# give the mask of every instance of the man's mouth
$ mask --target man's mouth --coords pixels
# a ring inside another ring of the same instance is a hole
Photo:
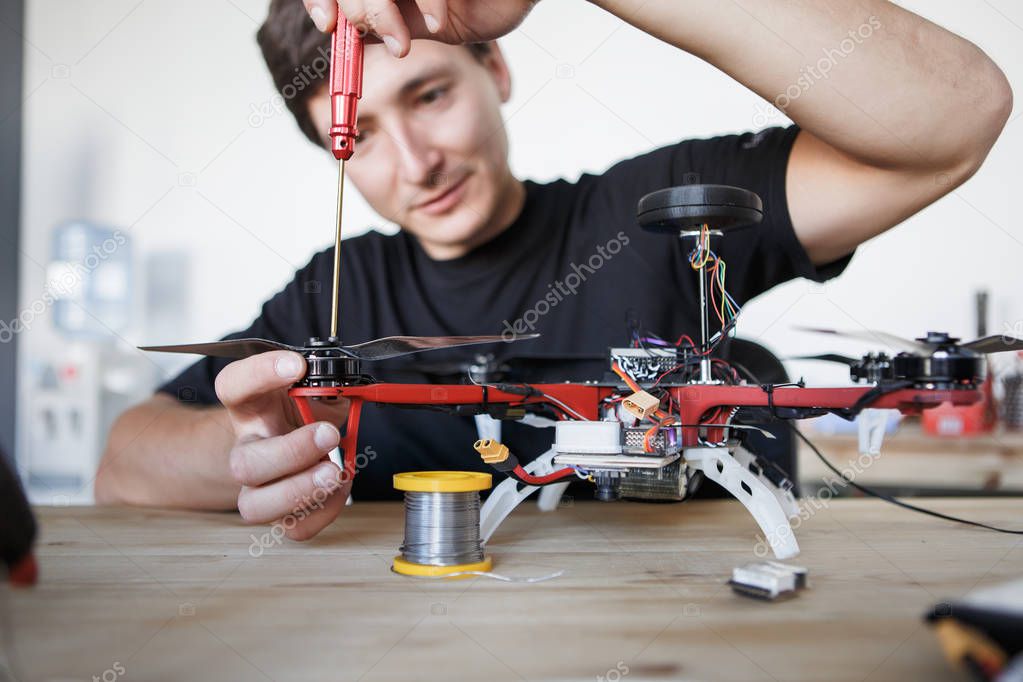
[[[429,215],[441,215],[449,211],[460,202],[465,193],[466,182],[470,174],[466,173],[449,185],[439,194],[416,205],[415,208],[420,211]]]

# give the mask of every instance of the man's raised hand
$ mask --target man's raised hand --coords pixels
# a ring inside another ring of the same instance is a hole
[[[507,34],[520,24],[537,0],[303,0],[306,9],[319,30],[329,33],[335,29],[338,6],[351,23],[366,29],[367,37],[382,40],[393,56],[402,57],[408,54],[411,40],[415,38],[430,38],[453,44],[490,41]]]

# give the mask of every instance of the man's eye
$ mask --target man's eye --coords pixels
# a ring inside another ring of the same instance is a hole
[[[447,87],[437,87],[427,91],[420,96],[419,101],[423,104],[429,104],[434,102],[441,98],[447,91]]]
[[[364,143],[371,135],[371,131],[365,130],[359,130],[355,138],[355,143]]]

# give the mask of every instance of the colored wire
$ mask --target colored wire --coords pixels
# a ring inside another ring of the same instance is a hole
[[[708,225],[702,225],[697,245],[689,254],[689,263],[694,270],[701,271],[708,267],[708,263],[713,263],[709,270],[710,287],[709,296],[709,308],[713,310],[721,325],[723,334],[716,342],[700,349],[700,355],[709,354],[734,325],[735,320],[740,312],[741,308],[732,296],[727,292],[726,284],[727,264],[710,247],[710,237]],[[681,340],[675,346],[680,346]]]
[[[679,338],[677,342],[676,340],[675,346],[679,348],[682,344],[683,340],[687,341],[689,346],[695,348],[695,344],[691,337],[683,334]]]
[[[541,393],[542,397],[559,407],[570,416],[572,416],[576,419],[582,421],[591,421],[560,400],[546,393]]]
[[[575,469],[571,468],[564,468],[543,476],[534,476],[530,474],[520,465],[513,468],[512,475],[521,482],[530,485],[539,486],[543,486],[558,482],[576,475]]]
[[[612,365],[612,369],[633,392],[639,392],[643,390],[634,380],[623,371],[617,362],[613,362]]]

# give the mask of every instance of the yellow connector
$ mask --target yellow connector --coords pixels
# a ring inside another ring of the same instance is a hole
[[[622,406],[630,413],[639,419],[643,419],[650,415],[660,407],[660,400],[654,396],[645,391],[638,391],[623,399]]]
[[[510,453],[508,447],[497,441],[492,439],[482,439],[474,442],[474,448],[481,456],[484,462],[488,464],[497,464],[503,462],[508,458]]]

